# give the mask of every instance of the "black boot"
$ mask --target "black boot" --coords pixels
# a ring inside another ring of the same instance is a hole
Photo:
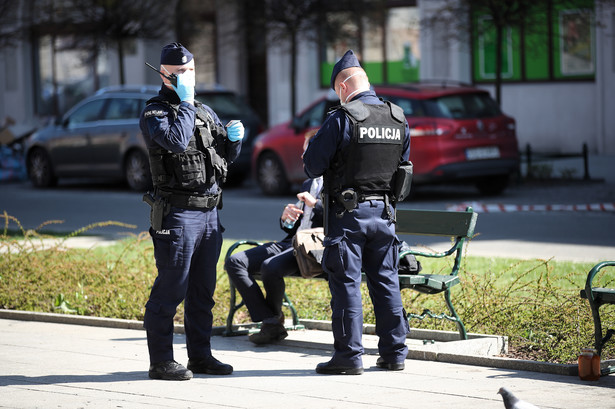
[[[156,363],[150,365],[148,374],[151,379],[174,380],[188,380],[193,377],[193,373],[182,365],[173,360],[168,361],[164,361]]]
[[[189,359],[187,366],[193,373],[203,374],[220,375],[228,375],[233,372],[233,368],[231,365],[222,363],[212,356],[208,356],[210,357],[204,358]]]
[[[338,366],[330,361],[318,364],[316,368],[316,372],[320,374],[337,375],[361,375],[364,371],[363,367]]]
[[[250,341],[258,345],[262,345],[271,343],[285,339],[288,335],[288,334],[283,324],[272,324],[264,323],[261,327],[260,332],[252,334],[249,337]]]
[[[386,362],[382,357],[379,357],[377,361],[377,367],[388,370],[395,371],[404,370],[405,368],[405,362],[393,363]]]

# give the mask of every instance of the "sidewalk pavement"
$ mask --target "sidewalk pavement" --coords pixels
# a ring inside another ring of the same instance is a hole
[[[317,364],[328,360],[332,352],[332,336],[329,331],[307,330],[292,331],[287,339],[275,345],[255,346],[244,336],[228,337],[212,336],[214,355],[223,362],[234,365],[234,374],[227,376],[196,375],[191,381],[178,382],[151,380],[147,376],[148,358],[145,333],[142,329],[132,329],[23,320],[18,319],[0,319],[0,357],[2,361],[0,372],[0,408],[152,408],[280,408],[284,407],[301,408],[504,408],[501,396],[496,393],[504,385],[520,398],[543,408],[615,408],[615,375],[607,376],[593,382],[582,381],[576,376],[413,359],[406,359],[406,370],[393,372],[376,368],[376,336],[364,335],[364,344],[368,353],[364,357],[365,374],[359,376],[330,376],[316,374],[314,370]],[[178,333],[175,337],[175,355],[177,361],[186,364],[185,337]]]

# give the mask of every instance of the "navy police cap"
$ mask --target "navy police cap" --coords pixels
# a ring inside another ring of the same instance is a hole
[[[182,65],[186,64],[192,60],[193,56],[184,46],[179,43],[174,42],[163,47],[161,54],[160,61],[160,65]]]
[[[340,72],[345,69],[353,67],[361,67],[360,63],[352,50],[348,50],[334,66],[331,77],[331,89],[335,90],[334,83],[335,85],[335,79]]]

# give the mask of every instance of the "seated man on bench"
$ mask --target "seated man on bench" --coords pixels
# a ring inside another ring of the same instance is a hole
[[[253,322],[262,322],[260,332],[250,335],[249,340],[256,344],[267,344],[284,339],[288,335],[284,325],[284,316],[281,310],[285,291],[284,276],[298,274],[299,268],[293,252],[292,239],[298,230],[323,226],[322,217],[322,202],[318,199],[322,185],[322,177],[315,179],[310,179],[303,183],[303,191],[297,194],[297,198],[304,204],[304,211],[294,204],[289,204],[285,207],[280,219],[280,227],[288,234],[283,240],[276,242],[269,242],[242,252],[234,254],[226,261],[225,266],[227,273],[244,300]],[[265,297],[253,276],[256,272],[260,274],[266,294]],[[288,221],[295,223],[292,227],[288,227]]]

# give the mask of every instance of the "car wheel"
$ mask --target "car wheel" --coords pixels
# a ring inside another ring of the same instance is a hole
[[[131,190],[142,191],[150,189],[152,186],[152,180],[148,157],[142,152],[137,150],[133,150],[128,153],[125,160],[125,178]]]
[[[499,195],[505,190],[508,185],[509,179],[509,175],[496,175],[482,178],[476,184],[476,186],[482,195],[490,196],[494,196]]]
[[[288,193],[290,185],[286,177],[282,163],[276,155],[270,152],[265,153],[259,158],[257,166],[257,180],[260,187],[264,194],[269,195],[280,195]]]
[[[51,161],[47,153],[42,149],[35,149],[28,155],[27,168],[28,174],[32,184],[36,187],[42,188],[54,186],[57,182],[57,178],[55,175]]]

